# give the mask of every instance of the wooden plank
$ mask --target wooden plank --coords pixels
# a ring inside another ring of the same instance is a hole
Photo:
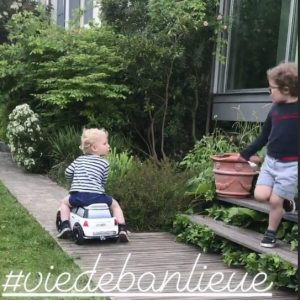
[[[258,211],[264,213],[269,214],[270,208],[270,207],[267,203],[263,203],[256,201],[252,198],[244,199],[236,199],[217,196],[216,195],[215,199],[221,201],[229,203]],[[283,219],[297,223],[298,223],[298,211],[292,214],[286,213],[284,211],[283,218]]]
[[[93,276],[93,280],[96,284],[105,272],[111,272],[114,277],[114,284],[119,277],[128,253],[136,247],[140,249],[139,251],[133,251],[132,256],[126,267],[125,272],[132,272],[136,277],[136,281],[147,272],[151,272],[156,276],[155,287],[156,289],[163,281],[168,270],[170,276],[178,271],[181,275],[180,286],[185,285],[191,273],[191,269],[199,252],[199,247],[192,247],[188,245],[180,243],[173,243],[174,235],[168,234],[171,238],[167,238],[160,242],[160,246],[156,250],[152,247],[157,241],[155,234],[147,239],[143,239],[145,243],[141,243],[141,238],[144,233],[131,233],[131,243],[127,244],[107,244],[100,242],[96,243],[95,247],[91,247],[87,245],[79,247],[69,242],[63,241],[58,242],[69,244],[65,246],[74,255],[78,254],[82,255],[82,259],[75,260],[83,271],[92,271],[97,256],[101,253],[101,259],[97,267],[97,273]],[[191,281],[191,287],[196,286],[203,271],[203,266],[207,265],[208,269],[205,271],[205,275],[201,281],[203,285],[207,285],[211,275],[221,271],[225,276],[225,280],[235,273],[232,283],[233,286],[238,285],[245,273],[244,268],[235,268],[229,267],[223,263],[220,256],[215,254],[202,254],[198,266],[195,270],[194,275]],[[284,300],[282,299],[296,300],[296,293],[273,290],[273,298]],[[176,278],[165,287],[163,292],[176,292]],[[146,297],[111,297],[111,300],[138,300],[136,299],[146,300]],[[125,277],[122,281],[121,288],[127,288],[131,285],[131,281],[130,277]],[[140,286],[147,289],[151,284],[151,278],[144,278]],[[250,286],[253,276],[248,276],[245,282],[245,287]],[[129,292],[137,292],[137,287],[136,282]],[[208,299],[215,300],[219,299],[218,294],[217,296]],[[224,287],[226,283],[222,282],[218,288]],[[179,297],[175,299],[183,300],[187,298]],[[200,298],[199,297],[188,297],[195,300]],[[206,299],[205,295],[200,299]],[[110,288],[109,284],[106,288]],[[234,298],[230,296],[230,300]],[[183,245],[185,249],[181,248]]]
[[[188,216],[191,222],[192,222],[209,226],[216,234],[240,245],[255,251],[259,253],[268,253],[278,255],[283,259],[291,263],[294,267],[298,268],[298,251],[290,251],[290,245],[279,241],[277,243],[279,247],[271,248],[265,248],[260,246],[260,242],[264,236],[261,234],[247,229],[236,227],[237,226],[228,225],[221,221],[217,221],[212,218],[204,216]]]

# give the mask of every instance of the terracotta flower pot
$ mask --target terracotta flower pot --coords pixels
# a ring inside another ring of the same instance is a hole
[[[239,157],[238,154],[227,153],[223,155],[215,155],[210,157],[214,162],[214,169],[216,189],[217,194],[222,197],[239,198],[245,198],[249,196],[251,189],[253,180],[255,175],[257,175],[257,170],[250,166],[248,162]],[[257,156],[253,156],[249,161],[256,163],[261,163],[262,159]]]

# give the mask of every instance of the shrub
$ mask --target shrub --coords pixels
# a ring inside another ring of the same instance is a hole
[[[25,170],[30,171],[38,170],[41,166],[41,159],[44,154],[40,152],[41,144],[43,140],[41,128],[39,123],[39,119],[38,115],[33,112],[27,104],[23,104],[16,107],[9,116],[9,123],[7,129],[7,136],[12,156],[19,166],[24,167]]]
[[[130,156],[127,152],[117,153],[117,149],[116,147],[111,150],[111,151],[107,158],[110,164],[110,169],[108,181],[109,181],[111,185],[113,185],[113,181],[117,178],[119,177],[123,177],[127,174],[131,167],[132,166],[133,156]]]
[[[67,164],[71,163],[72,161],[82,154],[81,150],[79,149],[80,143],[80,136],[81,138],[80,132],[70,125],[66,127],[61,129],[52,134],[49,140],[51,145],[51,159],[53,163],[58,164],[63,162]]]
[[[188,187],[187,190],[187,194],[192,195],[200,199],[213,200],[215,196],[216,189],[214,180],[213,163],[210,158],[212,155],[228,153],[238,153],[253,142],[260,132],[260,123],[256,122],[246,122],[240,110],[238,108],[238,119],[242,118],[242,121],[237,121],[234,125],[234,132],[235,136],[232,136],[223,130],[216,127],[212,133],[205,136],[199,141],[196,142],[193,149],[189,151],[180,164],[180,166],[197,171],[195,176],[189,179],[187,183]],[[261,157],[263,158],[266,152],[266,147],[257,153]]]
[[[204,136],[201,140],[197,142],[192,150],[188,153],[180,164],[184,168],[197,170],[197,174],[193,177],[188,180],[187,185],[188,186],[187,193],[196,196],[200,199],[213,200],[215,193],[215,188],[213,168],[213,163],[209,157],[216,154],[233,153],[239,151],[236,145],[230,141],[229,137],[222,131],[216,129],[214,133],[210,135]]]
[[[190,199],[184,197],[185,191],[185,184],[188,178],[191,176],[189,172],[176,172],[172,165],[167,163],[160,167],[148,160],[144,162],[134,159],[128,173],[124,176],[116,176],[112,182],[108,182],[106,192],[114,197],[120,204],[124,212],[126,220],[132,230],[137,231],[160,230],[167,229],[172,223],[177,213],[185,211],[189,208]]]
[[[129,88],[118,79],[119,73],[123,71],[124,57],[119,48],[122,38],[117,36],[107,27],[79,28],[77,25],[69,30],[64,30],[59,26],[49,21],[48,15],[43,6],[38,6],[33,12],[25,11],[16,14],[7,22],[6,27],[8,34],[8,42],[0,46],[0,80],[1,84],[0,91],[0,126],[6,125],[8,117],[7,111],[11,111],[16,106],[26,102],[40,116],[43,128],[47,127],[47,131],[53,131],[69,125],[74,125],[78,127],[89,126],[99,126],[120,131],[129,121],[127,115],[122,112],[127,103],[123,101],[127,96]]]

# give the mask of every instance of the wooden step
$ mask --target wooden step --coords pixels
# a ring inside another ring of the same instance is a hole
[[[259,253],[268,253],[281,256],[280,257],[284,260],[291,263],[294,267],[298,268],[298,251],[292,251],[290,245],[287,244],[281,241],[277,241],[277,247],[273,248],[265,248],[260,246],[260,243],[263,238],[263,235],[248,229],[245,229],[227,224],[221,221],[217,221],[212,218],[204,216],[198,216],[194,215],[189,217],[190,222],[208,226],[219,236],[226,239]]]
[[[217,195],[216,195],[215,199],[221,201],[233,204],[239,206],[255,210],[264,213],[269,214],[270,208],[269,204],[267,203],[263,203],[256,201],[252,198],[244,199],[237,199],[221,197]],[[290,214],[284,212],[283,219],[298,223],[298,211],[294,212],[296,213]]]

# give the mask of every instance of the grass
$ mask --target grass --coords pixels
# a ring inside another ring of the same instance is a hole
[[[38,272],[41,273],[44,279],[40,289],[35,290],[34,292],[48,292],[44,289],[47,275],[51,272],[51,276],[47,286],[51,289],[54,285],[59,275],[65,272],[71,273],[72,277],[69,284],[60,287],[62,290],[72,286],[77,278],[82,272],[72,259],[62,250],[56,242],[40,225],[4,186],[0,181],[0,227],[1,231],[0,240],[0,290],[1,292],[0,299],[5,299],[2,297],[3,289],[3,285],[6,281],[6,276],[12,271],[19,273],[21,270],[26,275],[32,272],[26,284],[27,290],[36,287],[39,282]],[[78,282],[77,289],[82,289],[88,284],[88,276],[82,277]],[[23,286],[14,291],[12,288],[7,288],[6,293],[20,292],[26,292]],[[66,281],[68,277],[60,277],[59,283]],[[81,297],[71,297],[67,299],[74,300],[84,299]],[[64,299],[62,298],[52,298],[48,297],[43,299],[47,300],[54,299]],[[6,298],[12,300],[20,300],[21,298],[13,297],[15,298]],[[96,300],[105,300],[106,298],[95,297]],[[27,298],[30,299],[42,299],[40,298]],[[55,267],[51,271],[51,266]],[[24,283],[24,278],[20,283]]]

